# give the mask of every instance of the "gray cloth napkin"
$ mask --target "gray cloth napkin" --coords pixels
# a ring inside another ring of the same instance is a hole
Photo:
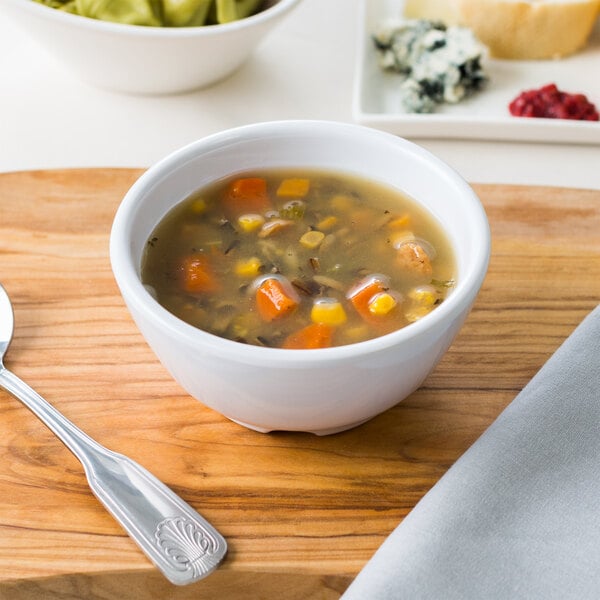
[[[600,309],[599,305],[578,327],[499,417],[424,497],[382,545],[343,595],[342,600],[495,599],[577,600],[600,599]]]

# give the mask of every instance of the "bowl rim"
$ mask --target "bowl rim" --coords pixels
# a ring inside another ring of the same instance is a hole
[[[149,26],[111,22],[75,14],[56,9],[32,0],[0,0],[4,3],[10,2],[16,7],[67,25],[84,26],[92,30],[120,35],[132,35],[144,38],[154,37],[172,39],[191,38],[199,36],[207,37],[220,35],[229,32],[233,32],[263,23],[289,11],[302,0],[278,0],[270,6],[248,17],[227,23],[198,26],[174,27],[165,27]]]
[[[224,130],[199,139],[169,154],[145,171],[127,191],[116,212],[110,234],[109,251],[111,265],[115,279],[127,304],[133,303],[145,318],[151,318],[160,329],[176,335],[189,347],[197,347],[199,341],[209,351],[222,356],[235,355],[237,360],[252,363],[305,367],[310,364],[325,363],[378,353],[439,327],[445,331],[444,322],[450,323],[472,304],[486,276],[491,252],[491,235],[488,219],[481,201],[468,183],[449,165],[421,146],[387,132],[356,124],[319,120],[281,120],[255,123]],[[423,158],[442,171],[468,200],[472,208],[472,215],[479,222],[474,234],[477,247],[481,249],[468,272],[459,279],[453,291],[441,305],[421,319],[393,332],[357,343],[321,349],[288,349],[264,347],[240,343],[207,332],[181,320],[159,304],[142,284],[131,258],[127,222],[136,214],[138,198],[152,189],[157,182],[165,179],[173,169],[204,152],[238,136],[253,138],[258,134],[288,127],[287,135],[303,131],[308,126],[330,131],[344,131],[389,141],[402,145],[409,152]]]

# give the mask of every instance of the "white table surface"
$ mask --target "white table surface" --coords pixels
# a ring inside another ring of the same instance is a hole
[[[325,119],[353,122],[352,99],[358,29],[358,0],[303,0],[300,6],[268,37],[245,65],[231,77],[207,89],[181,95],[157,97],[129,96],[93,88],[77,80],[11,21],[0,19],[0,171],[77,167],[146,167],[179,147],[211,133],[231,127],[260,121],[284,119]],[[469,182],[528,184],[600,189],[600,147],[596,145],[543,144],[412,138],[451,165]]]

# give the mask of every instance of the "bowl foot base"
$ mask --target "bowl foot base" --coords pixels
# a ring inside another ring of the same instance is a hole
[[[230,420],[246,428],[262,433],[271,433],[277,431],[297,432],[310,433],[319,436],[324,436],[339,433],[361,425],[369,420],[369,418],[353,423],[337,427],[316,430],[302,429],[293,430],[276,428],[266,428],[234,419],[230,419]]]

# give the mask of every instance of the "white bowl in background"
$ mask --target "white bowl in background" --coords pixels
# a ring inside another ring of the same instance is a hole
[[[189,394],[230,419],[258,431],[287,430],[327,434],[351,428],[388,409],[416,390],[442,357],[466,318],[485,277],[490,253],[490,231],[484,209],[471,187],[443,162],[419,146],[390,134],[356,125],[319,121],[285,121],[253,124],[215,134],[180,149],[147,170],[126,194],[115,216],[110,239],[110,256],[114,275],[130,313],[152,349],[169,372]],[[140,281],[140,266],[145,245],[155,226],[173,206],[210,182],[241,171],[269,168],[302,167],[344,171],[399,188],[428,210],[442,224],[454,249],[457,266],[457,285],[442,304],[424,318],[390,334],[356,344],[317,350],[292,350],[258,347],[221,338],[184,323],[157,303]]]
[[[248,59],[253,51],[301,0],[270,0],[266,2],[266,8],[254,15],[230,23],[195,27],[156,27],[122,24],[98,20],[68,13],[28,0],[0,0],[0,13],[12,18],[17,25],[81,79],[95,86],[115,91],[138,94],[164,94],[184,92],[208,86],[230,75]]]

